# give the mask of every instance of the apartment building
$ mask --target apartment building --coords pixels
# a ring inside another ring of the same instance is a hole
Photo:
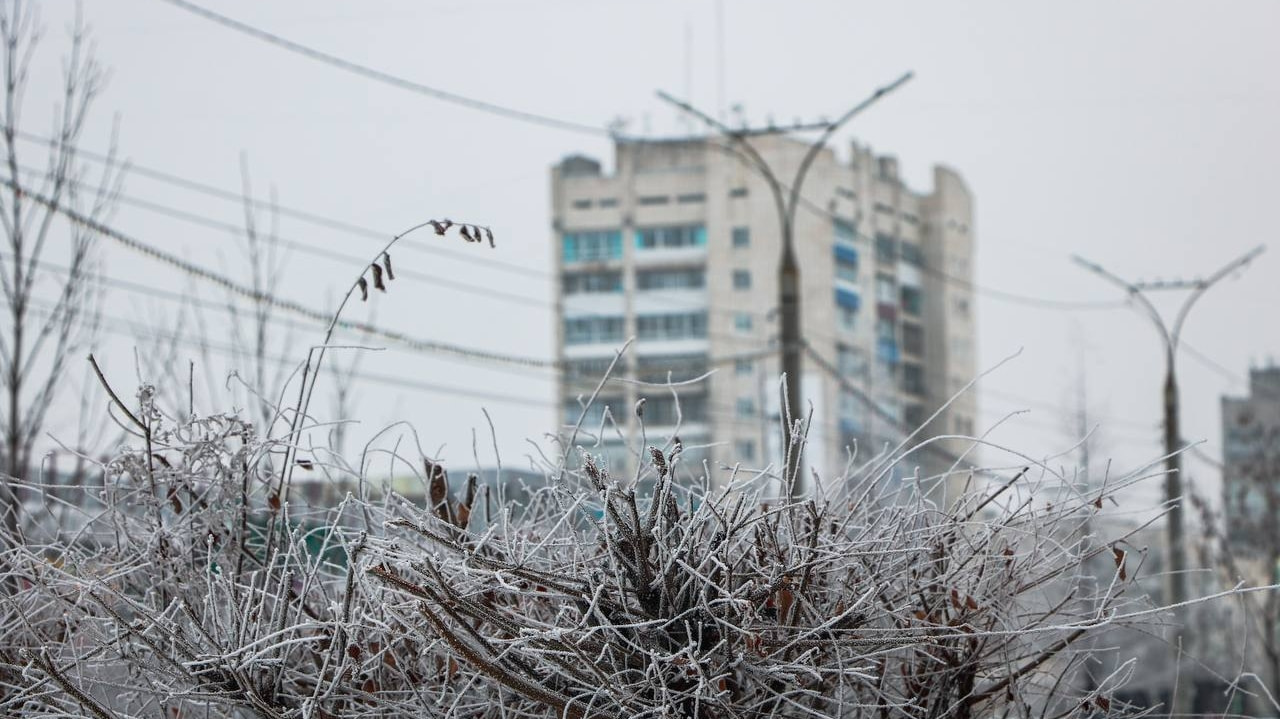
[[[577,443],[606,456],[614,471],[630,471],[641,444],[660,444],[677,433],[686,449],[686,467],[706,461],[714,481],[724,481],[733,465],[755,469],[782,462],[776,275],[781,255],[779,214],[767,182],[716,138],[686,138],[666,140],[617,140],[611,173],[593,158],[570,156],[552,169],[553,252],[559,280],[557,338],[563,419],[570,428],[583,418]],[[971,290],[974,244],[971,196],[960,177],[948,168],[935,167],[931,192],[915,192],[901,182],[896,161],[853,143],[844,162],[830,148],[820,154],[810,170],[795,219],[795,245],[802,283],[802,335],[822,362],[806,356],[801,384],[805,412],[813,411],[805,462],[825,478],[843,473],[853,447],[863,456],[903,437],[905,427],[919,426],[974,376],[974,305]],[[792,178],[808,146],[786,136],[754,137],[753,144],[780,178]],[[927,433],[973,433],[977,399],[971,394],[959,398],[927,428]],[[583,405],[627,338],[635,339],[593,404]],[[679,385],[714,371],[701,382]],[[677,390],[653,385],[672,381]]]
[[[1228,537],[1234,550],[1241,555],[1280,556],[1280,532],[1276,525],[1280,518],[1280,366],[1250,370],[1250,394],[1245,397],[1222,397],[1224,515]],[[1267,568],[1264,576],[1279,569]]]

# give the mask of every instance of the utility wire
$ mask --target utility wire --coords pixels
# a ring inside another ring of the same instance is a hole
[[[278,212],[282,216],[290,217],[317,226],[381,241],[385,240],[385,232],[304,210],[274,203],[246,198],[241,194],[160,170],[131,162],[128,168],[130,173],[236,203],[248,202],[254,208]],[[1124,301],[1078,301],[1041,298],[1019,294],[985,286],[966,279],[956,277],[936,268],[923,266],[923,270],[947,282],[962,285],[977,293],[1004,301],[1049,309],[1074,310],[1113,309],[1125,306]],[[524,265],[495,260],[481,260],[467,254],[429,245],[410,245],[410,249],[520,275],[550,279],[555,278],[555,274]],[[847,220],[802,194],[799,202],[813,213],[831,220]],[[56,143],[54,139],[23,131],[14,131],[17,137],[36,144],[49,145]],[[77,154],[99,163],[111,161],[106,155],[76,147],[72,147]],[[856,236],[870,244],[875,240],[864,233],[856,232]]]
[[[394,376],[363,371],[358,371],[356,377],[398,389],[412,389],[431,393],[463,397],[547,409],[551,407],[552,403],[529,397],[468,389],[453,385],[444,385],[426,382],[401,375]],[[108,332],[133,339],[146,339],[204,350],[211,350],[231,357],[250,356],[254,354],[230,344],[220,343],[188,337],[178,332],[168,332],[144,326],[137,322],[108,318],[99,323]],[[262,360],[277,366],[296,367],[301,364],[301,360],[271,353],[261,355]],[[46,314],[51,312],[50,303],[37,300],[31,303]]]
[[[236,20],[185,0],[161,0],[167,3],[215,23],[294,53],[367,79],[436,99],[508,119],[551,128],[596,136],[610,137],[612,133],[607,129],[516,109],[438,89],[332,55]]]
[[[132,250],[253,301],[265,303],[277,308],[327,325],[334,318],[330,314],[313,309],[297,302],[254,290],[218,273],[182,259],[118,231],[59,204],[42,195],[25,190],[21,185],[9,179],[0,178],[0,183],[29,199],[65,217],[70,221]],[[335,326],[375,336],[421,352],[450,354],[471,359],[535,367],[553,367],[557,363],[552,360],[502,353],[412,337],[403,333],[381,329],[369,323],[339,319]]]
[[[522,307],[537,306],[554,312],[557,308],[555,303],[544,298],[495,289],[491,285],[477,286],[405,267],[398,274],[457,291],[516,304]],[[120,192],[114,196],[118,202],[195,225],[243,236],[246,232],[242,225],[139,198]],[[273,241],[290,250],[347,264],[363,264],[368,259],[276,236]],[[440,254],[490,269],[490,262],[466,254],[443,251],[432,245],[406,243],[399,247],[434,254]],[[385,242],[385,233],[319,217],[323,226],[343,232],[356,231]],[[499,269],[541,280],[556,276],[525,265],[497,263]],[[755,319],[768,319],[767,312],[718,307],[707,310],[728,317],[747,313]],[[229,192],[190,182],[198,192],[211,191],[214,196],[241,203],[245,199]],[[688,304],[672,298],[659,296],[646,298],[651,302],[677,309],[688,309]],[[19,171],[35,177],[43,176],[46,170],[18,164]],[[250,201],[251,206],[288,214],[280,207],[271,203]],[[710,331],[710,334],[732,342],[742,340],[741,336]],[[606,317],[615,315],[607,313],[573,313],[573,317]],[[73,186],[88,187],[87,183],[68,179]],[[130,165],[130,172],[137,170],[136,166]],[[307,214],[295,209],[288,212]],[[183,187],[190,181],[181,180]]]
[[[242,192],[235,192],[129,161],[127,172],[170,185],[239,204],[246,203],[255,209],[270,211],[317,226],[383,243],[387,240],[385,232],[300,209],[245,197]],[[497,269],[518,274],[548,278],[553,275],[524,265],[497,260],[481,260],[469,254],[433,245],[408,245],[408,249],[467,263],[483,266],[487,269]],[[32,143],[52,147],[63,146],[59,140],[15,129],[14,133],[19,138]],[[118,162],[108,155],[73,146],[68,146],[75,154],[100,164]],[[9,129],[0,124],[0,130]]]

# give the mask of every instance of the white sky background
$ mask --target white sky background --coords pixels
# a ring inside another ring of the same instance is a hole
[[[1119,300],[1120,291],[1068,262],[1077,252],[1130,279],[1205,274],[1259,243],[1272,243],[1280,174],[1279,5],[1271,2],[1195,3],[882,3],[725,1],[725,101],[742,104],[751,120],[833,117],[908,69],[917,78],[859,118],[836,141],[842,150],[851,136],[900,158],[909,185],[927,190],[934,162],[956,167],[976,195],[979,282],[986,287],[1053,300]],[[261,43],[156,0],[84,3],[102,62],[113,73],[84,146],[103,149],[113,112],[121,117],[121,154],[139,164],[238,192],[240,152],[246,152],[260,197],[274,185],[281,204],[392,233],[430,217],[464,218],[494,227],[498,251],[422,233],[417,242],[526,268],[522,274],[401,249],[395,264],[475,287],[474,295],[403,278],[376,305],[376,323],[394,330],[495,351],[550,357],[553,332],[548,167],[578,151],[612,161],[608,140],[513,122],[378,84]],[[344,58],[456,93],[591,125],[629,117],[631,133],[672,134],[689,128],[653,94],[660,87],[713,111],[718,104],[715,2],[334,2],[252,3],[205,0],[208,8]],[[1022,347],[1022,356],[983,382],[982,411],[988,425],[1014,409],[1032,409],[993,436],[1033,456],[1046,456],[1071,445],[1062,409],[1073,406],[1078,363],[1083,362],[1106,453],[1124,468],[1158,456],[1162,353],[1153,328],[1133,310],[1057,312],[979,296],[979,363],[986,367]],[[492,463],[482,405],[493,415],[506,465],[524,465],[525,439],[552,430],[557,419],[550,377],[412,354],[394,347],[364,359],[367,372],[539,401],[545,408],[361,383],[354,444],[397,419],[414,423],[428,448],[463,470],[472,464],[472,426],[481,430],[481,462]],[[1280,351],[1278,246],[1241,276],[1212,290],[1194,311],[1183,336],[1189,344],[1229,371],[1234,380],[1185,353],[1180,357],[1184,434],[1220,456],[1219,397],[1244,392],[1248,366]],[[240,266],[234,237],[122,204],[111,224],[130,235],[216,268]],[[46,34],[28,103],[28,131],[45,132],[72,1],[39,2]],[[345,289],[360,268],[294,253],[280,293],[318,306]],[[125,194],[231,223],[243,222],[240,206],[134,176],[127,178]],[[182,291],[188,282],[117,246],[105,244],[106,274]],[[376,242],[284,219],[279,234],[288,239],[363,256],[376,251]],[[109,335],[99,349],[109,373],[127,385],[133,380],[131,342]],[[152,317],[172,306],[113,290],[106,306],[111,317]],[[1199,487],[1216,494],[1216,471],[1196,459],[1188,466]],[[203,412],[225,409],[231,400],[197,390]],[[319,330],[277,350],[301,359]],[[485,295],[498,291],[532,298],[525,305]],[[65,418],[75,412],[75,393],[67,393]],[[368,317],[371,306],[356,306],[350,318]],[[219,290],[201,287],[204,298],[223,299]]]

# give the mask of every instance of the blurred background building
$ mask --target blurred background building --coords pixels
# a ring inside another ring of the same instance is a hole
[[[559,387],[565,424],[573,426],[618,349],[629,336],[636,340],[586,413],[576,445],[590,446],[604,427],[598,448],[615,470],[631,467],[637,449],[680,435],[688,460],[708,459],[714,476],[721,466],[761,467],[781,464],[777,275],[781,252],[778,210],[767,183],[717,139],[684,138],[665,140],[617,140],[612,174],[596,159],[571,155],[552,170],[552,210],[557,291],[557,358],[565,368]],[[975,245],[972,196],[956,171],[936,166],[930,192],[915,192],[901,181],[896,160],[853,143],[846,161],[827,148],[809,172],[794,225],[802,288],[802,335],[813,351],[804,361],[802,392],[813,413],[806,462],[823,477],[837,476],[849,462],[846,448],[858,447],[863,458],[921,425],[976,374],[972,285]],[[780,178],[793,177],[808,145],[778,134],[751,140]],[[926,428],[927,434],[973,433],[978,401],[972,391],[957,399]],[[945,453],[930,451],[901,465],[935,469]],[[672,390],[640,383],[684,382],[712,371],[710,378],[677,388],[679,409]],[[643,398],[643,440],[634,406]]]
[[[1222,397],[1223,477],[1223,511],[1228,538],[1235,553],[1244,556],[1275,555],[1280,543],[1280,450],[1280,367],[1274,366],[1250,370],[1248,397]]]

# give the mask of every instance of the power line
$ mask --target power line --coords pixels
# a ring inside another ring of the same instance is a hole
[[[130,162],[128,166],[128,173],[238,204],[247,204],[255,209],[270,211],[320,227],[361,237],[380,243],[386,241],[386,232],[300,209],[245,197],[242,193],[231,191],[164,171]],[[518,274],[551,278],[551,273],[541,272],[531,267],[496,259],[482,260],[463,252],[453,251],[439,246],[411,244],[406,249],[417,252],[444,257],[454,260]],[[34,144],[53,146],[63,145],[60,140],[14,129],[15,136]],[[70,145],[75,154],[100,164],[115,163],[115,159],[105,154]]]
[[[217,13],[185,0],[162,0],[162,1],[223,26],[294,53],[362,77],[380,82],[394,87],[504,118],[541,126],[595,136],[609,137],[613,134],[607,129],[516,109],[438,89],[329,54]]]
[[[0,183],[59,214],[76,224],[110,239],[125,247],[253,301],[265,303],[277,308],[327,325],[333,319],[332,315],[313,309],[295,301],[284,299],[246,287],[220,274],[180,258],[122,233],[38,194],[30,192],[12,180],[0,178]],[[537,367],[555,366],[555,361],[484,350],[431,340],[415,338],[400,332],[386,330],[365,322],[339,319],[335,326],[388,340],[415,350],[431,353],[444,353],[479,360]]]
[[[438,394],[464,397],[548,409],[552,408],[553,403],[510,394],[489,392],[427,382],[404,376],[396,376],[360,371],[356,377],[399,389],[405,388]],[[212,350],[225,355],[236,357],[250,354],[233,345],[186,337],[180,333],[163,331],[144,327],[137,322],[117,320],[113,318],[100,323],[107,331],[133,339],[151,339],[204,350]],[[261,355],[262,360],[277,366],[296,367],[302,363],[297,359],[271,353]],[[40,312],[49,313],[49,303],[36,300],[32,304],[41,308]]]
[[[386,238],[385,233],[270,203],[248,200],[231,192],[149,169],[161,181],[234,202],[248,202],[251,206],[280,212],[326,228],[344,232],[355,232],[383,242]],[[555,312],[556,304],[545,299],[494,289],[489,285],[479,287],[415,270],[408,266],[399,274],[466,293],[514,303],[524,307],[534,304]],[[116,199],[123,204],[197,225],[244,236],[244,226],[117,192]],[[438,254],[481,266],[488,270],[494,267],[516,274],[542,280],[556,278],[555,274],[541,271],[529,266],[480,259],[461,253],[448,252],[436,246],[410,243],[400,247],[430,254]],[[291,250],[344,263],[364,264],[366,259],[276,236],[274,241]],[[768,319],[768,313],[755,311],[717,307],[707,309],[726,317],[747,314],[757,319]],[[659,296],[646,298],[651,302],[675,308],[686,308],[686,304],[674,299]],[[710,334],[734,343],[742,338],[738,335],[710,331]],[[46,171],[19,164],[19,170],[38,176]],[[614,316],[606,313],[579,313],[574,317],[599,317]],[[46,142],[45,138],[24,133],[24,140]],[[130,164],[129,171],[138,172],[139,166]],[[87,184],[74,180],[67,181],[81,187]],[[97,155],[98,161],[107,162],[106,156]]]

